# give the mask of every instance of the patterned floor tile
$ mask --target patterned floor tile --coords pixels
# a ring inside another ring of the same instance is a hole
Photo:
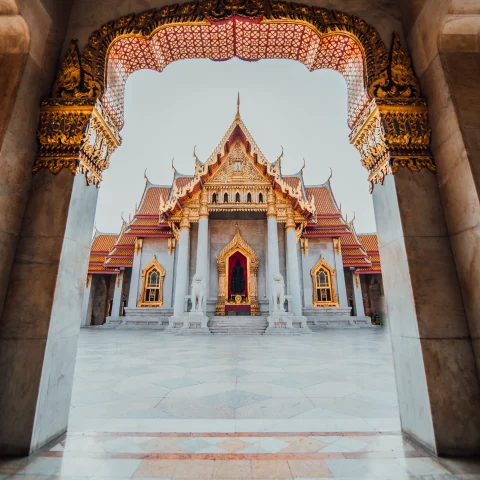
[[[211,444],[200,438],[190,438],[178,444],[178,447],[181,448],[187,452],[191,453],[195,453],[200,450],[211,446]]]
[[[234,408],[238,408],[267,399],[268,397],[247,392],[239,390],[232,390],[230,391],[224,392],[209,396],[207,399],[215,403],[222,405],[228,406]]]

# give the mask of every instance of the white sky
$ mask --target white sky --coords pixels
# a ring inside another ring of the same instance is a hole
[[[161,73],[145,70],[134,73],[127,82],[125,102],[125,124],[121,134],[123,143],[114,153],[100,189],[96,218],[97,228],[103,232],[119,232],[121,212],[127,218],[141,198],[144,186],[144,169],[151,183],[171,185],[173,173],[171,167],[172,157],[178,172],[191,175],[194,169],[193,146],[201,161],[205,161],[219,143],[234,118],[238,90],[241,97],[241,117],[260,148],[269,161],[274,162],[284,147],[282,172],[286,174],[299,172],[305,157],[306,163],[304,174],[306,185],[324,183],[333,169],[332,187],[336,198],[350,220],[355,210],[357,232],[372,232],[376,230],[371,196],[368,191],[367,172],[361,165],[359,152],[348,142],[346,83],[338,72],[327,70],[309,72],[304,65],[290,60],[263,60],[251,63],[233,59],[226,62],[199,60],[178,61],[170,65]]]

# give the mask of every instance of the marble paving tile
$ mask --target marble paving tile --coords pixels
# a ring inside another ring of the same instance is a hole
[[[200,438],[190,438],[185,440],[178,444],[178,446],[187,452],[191,453],[195,453],[200,450],[211,446],[211,444]]]
[[[310,401],[303,397],[304,398],[273,398],[262,401],[236,409],[235,414],[235,419],[288,419],[313,408],[313,406]],[[301,429],[296,431],[302,431]]]
[[[242,407],[267,399],[268,397],[261,395],[254,394],[247,391],[237,390],[232,390],[225,392],[219,393],[206,397],[206,399],[212,402],[222,405],[228,406],[236,409]]]
[[[157,405],[156,410],[163,412],[176,418],[207,419],[234,419],[234,408],[228,405],[213,401],[207,397],[200,397],[193,401],[189,398],[167,398],[163,400]]]
[[[130,478],[135,472],[141,463],[143,461],[136,459],[107,459],[94,474],[97,477],[123,477]]]
[[[290,376],[286,377],[276,379],[272,380],[268,382],[288,387],[292,387],[298,389],[312,386],[320,382],[311,378],[302,377],[298,376]]]
[[[173,389],[185,387],[194,385],[199,384],[204,382],[192,378],[188,378],[182,377],[180,378],[175,378],[167,379],[157,382],[160,385],[169,389]]]

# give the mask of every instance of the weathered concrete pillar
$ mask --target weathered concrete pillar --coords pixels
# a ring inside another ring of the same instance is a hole
[[[190,223],[188,217],[188,209],[184,209],[184,216],[180,225],[180,235],[177,250],[178,258],[176,268],[175,295],[174,298],[174,316],[180,316],[184,313],[185,295],[187,294],[188,284],[188,273],[189,251],[189,243]]]
[[[349,307],[348,303],[346,285],[345,277],[344,273],[343,260],[341,249],[340,238],[333,238],[334,254],[334,266],[336,273],[337,290],[340,307],[345,308]]]
[[[111,317],[116,318],[120,316],[121,312],[123,295],[124,277],[124,270],[122,270],[117,274],[117,278],[115,280],[115,285],[113,298],[112,302]]]
[[[365,316],[365,312],[362,293],[360,280],[359,275],[352,271],[352,287],[354,307],[354,316]]]
[[[90,325],[90,317],[89,315],[91,311],[92,295],[92,286],[93,278],[91,274],[87,275],[86,285],[83,297],[82,307],[81,320],[81,326],[86,326]]]
[[[373,197],[378,235],[393,351],[402,430],[439,455],[473,455],[480,450],[480,387],[467,320],[461,298],[457,276],[440,200],[436,176],[426,170],[413,172],[401,167],[396,174],[386,176],[383,185],[375,185]]]
[[[295,225],[293,214],[291,208],[287,213],[287,221],[285,226],[286,232],[286,245],[287,267],[287,277],[288,291],[291,296],[291,312],[296,316],[302,316],[302,304],[300,288],[300,278],[298,261]]]

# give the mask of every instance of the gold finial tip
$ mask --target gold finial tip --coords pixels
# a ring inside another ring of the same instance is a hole
[[[237,98],[237,110],[235,119],[238,120],[240,120],[240,95],[238,91]]]

